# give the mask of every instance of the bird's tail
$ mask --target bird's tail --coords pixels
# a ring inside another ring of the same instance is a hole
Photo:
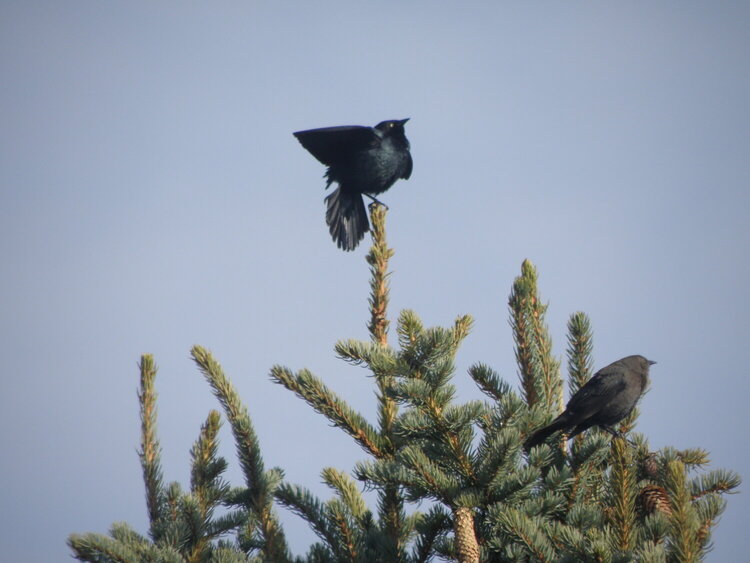
[[[327,204],[326,221],[331,235],[339,248],[348,251],[354,250],[369,229],[369,223],[363,199],[359,193],[353,193],[343,190],[340,186],[324,199]]]
[[[568,425],[568,420],[562,415],[557,418],[550,424],[538,430],[528,437],[524,444],[524,449],[528,452],[532,448],[541,444],[550,436],[557,431],[566,428]]]

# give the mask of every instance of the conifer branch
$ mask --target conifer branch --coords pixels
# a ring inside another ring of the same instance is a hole
[[[384,347],[388,346],[387,335],[389,323],[387,316],[387,308],[389,300],[389,280],[388,264],[390,259],[394,254],[394,250],[388,247],[385,234],[385,221],[387,209],[379,204],[370,207],[371,230],[373,242],[366,259],[370,267],[371,278],[370,283],[371,292],[369,299],[371,317],[368,327],[372,341]]]
[[[465,442],[463,442],[456,433],[451,433],[447,435],[448,443],[457,463],[457,467],[462,477],[466,478],[471,483],[476,483],[476,476],[474,472],[474,468],[469,457]]]
[[[452,501],[460,487],[457,477],[446,472],[419,447],[411,445],[404,448],[398,455],[398,459],[413,475],[415,479],[413,483],[423,489],[428,495],[450,506]]]
[[[567,349],[569,380],[569,390],[571,397],[591,378],[593,371],[593,360],[592,356],[593,344],[592,333],[589,320],[586,314],[582,312],[572,314],[567,324],[568,334],[568,345]]]
[[[573,479],[569,495],[569,507],[572,509],[580,503],[584,503],[592,501],[596,502],[600,500],[604,479],[604,473],[611,451],[610,440],[598,433],[590,433],[575,443],[578,445],[572,450],[571,468],[574,472]]]
[[[221,425],[220,413],[212,409],[203,425],[198,439],[191,450],[192,465],[191,472],[191,492],[194,499],[195,518],[188,518],[188,521],[193,522],[193,534],[194,542],[188,561],[201,561],[208,557],[211,551],[210,541],[241,523],[245,514],[235,513],[220,520],[212,520],[214,508],[226,499],[229,487],[220,477],[227,465],[223,458],[217,458],[218,442],[217,438]],[[192,506],[193,498],[185,502],[185,510]]]
[[[335,350],[338,358],[356,366],[364,366],[370,369],[379,381],[386,376],[392,376],[398,372],[397,359],[391,349],[382,347],[378,343],[367,342],[351,339],[338,341],[335,345]]]
[[[710,541],[712,529],[719,517],[726,507],[726,500],[718,494],[711,493],[693,502],[700,526],[697,535],[697,540],[701,548],[703,554],[710,550],[712,546]]]
[[[440,400],[436,400],[432,397],[427,397],[423,408],[432,421],[437,439],[448,447],[446,458],[450,465],[456,468],[460,474],[471,482],[476,482],[476,477],[473,465],[468,452],[471,443],[461,439],[459,433],[466,425],[485,413],[484,405],[478,402],[458,408],[450,407],[444,411]],[[466,419],[463,424],[455,420],[456,417],[465,417]]]
[[[471,440],[461,434],[468,432],[471,424],[488,413],[483,403],[477,402],[459,406],[450,406],[455,390],[448,382],[454,370],[453,361],[458,347],[469,331],[473,321],[468,315],[457,318],[452,329],[446,330],[437,328],[414,330],[421,326],[414,315],[402,315],[400,325],[408,323],[414,328],[410,330],[398,330],[402,334],[410,332],[407,347],[399,354],[406,366],[404,373],[404,381],[397,385],[395,391],[400,400],[411,404],[417,412],[423,413],[431,423],[432,429],[425,423],[426,438],[430,441],[438,441],[447,447],[442,463],[457,469],[469,482],[475,482],[476,478],[470,454]],[[404,419],[407,423],[415,421],[413,413],[407,413]]]
[[[684,464],[676,460],[667,462],[666,469],[666,485],[669,497],[672,504],[672,514],[670,520],[671,526],[670,535],[671,539],[669,550],[674,560],[686,563],[694,563],[700,561],[701,555],[701,549],[698,535],[700,526],[697,513],[692,505],[690,492],[686,482],[686,472]]]
[[[69,537],[67,543],[74,553],[74,557],[82,561],[106,561],[116,563],[139,563],[141,560],[140,556],[133,550],[124,545],[119,541],[100,534],[89,533],[83,535],[73,534]],[[172,560],[184,563],[184,560],[181,558]]]
[[[553,545],[543,532],[544,526],[540,518],[532,518],[522,511],[515,508],[495,505],[489,511],[491,519],[500,527],[503,533],[508,535],[509,539],[523,546],[536,561],[547,563],[551,563],[557,559]],[[497,545],[499,538],[490,542],[498,550],[503,548],[504,544]],[[517,558],[523,560],[529,557],[528,556]]]
[[[511,314],[510,322],[512,327],[515,344],[515,354],[519,370],[519,375],[524,397],[529,407],[535,406],[541,397],[534,376],[532,364],[533,360],[533,344],[532,335],[526,312],[528,299],[533,289],[530,285],[530,280],[522,275],[515,279],[512,288],[508,303]]]
[[[404,509],[404,496],[402,492],[403,483],[389,483],[384,486],[379,496],[379,516],[380,524],[384,532],[384,543],[383,552],[389,555],[385,559],[402,560],[404,556],[404,547],[409,535],[409,530],[405,522],[406,516]]]
[[[611,442],[612,469],[610,479],[611,501],[610,521],[612,525],[613,533],[614,548],[621,553],[627,553],[633,550],[636,539],[635,502],[637,494],[636,485],[636,476],[630,447],[623,439],[615,438]]]
[[[501,472],[495,472],[487,487],[488,496],[495,502],[502,502],[508,504],[524,499],[530,494],[531,490],[542,473],[537,467],[530,466],[519,468],[514,468],[514,471],[504,474]]]
[[[353,517],[363,524],[366,516],[369,512],[363,497],[352,478],[347,474],[330,467],[324,469],[322,473],[323,481],[330,487],[335,490],[340,499],[344,504]]]
[[[329,547],[333,548],[337,541],[334,532],[331,527],[326,516],[325,505],[307,489],[302,487],[283,483],[276,491],[275,495],[279,502],[297,514],[310,524],[313,530]]]
[[[259,531],[264,541],[262,550],[265,558],[282,563],[290,560],[289,552],[284,534],[273,508],[275,478],[273,472],[266,473],[258,439],[246,408],[220,366],[207,349],[195,345],[191,352],[193,359],[206,378],[218,400],[222,405],[233,432],[238,456],[248,490],[249,502],[247,509],[253,512],[257,518]]]
[[[261,483],[264,470],[264,463],[261,456],[258,439],[246,408],[241,402],[233,386],[224,373],[221,367],[208,350],[199,346],[194,346],[191,353],[193,359],[205,377],[223,408],[232,428],[236,442],[236,447],[248,488],[255,492],[254,496],[258,496],[260,492],[258,488]]]
[[[205,528],[205,535],[211,538],[215,538],[236,530],[247,523],[248,519],[247,511],[243,509],[239,509],[227,513],[221,516],[213,518],[207,524]]]
[[[165,545],[158,545],[149,542],[142,536],[134,531],[125,523],[114,523],[110,530],[111,537],[95,533],[83,534],[71,534],[67,541],[74,553],[74,557],[82,561],[96,562],[139,563],[146,561],[157,561],[167,563],[185,563],[185,559],[175,548]]]
[[[437,541],[452,529],[452,522],[450,517],[441,506],[433,506],[427,514],[423,514],[416,524],[415,528],[417,532],[417,536],[412,553],[411,560],[414,563],[425,563],[430,560]]]
[[[620,422],[618,426],[618,430],[622,435],[630,433],[635,427],[640,411],[638,407],[632,409],[629,415]]]
[[[710,494],[732,493],[741,483],[741,477],[733,471],[723,470],[719,469],[700,476],[692,480],[690,488],[691,490],[691,498],[694,500]]]
[[[215,549],[213,551],[210,563],[265,563],[261,558],[254,556],[249,556],[242,552],[227,545],[220,545]]]
[[[295,375],[287,368],[277,365],[271,369],[271,379],[288,389],[304,400],[315,410],[330,420],[332,424],[340,428],[353,437],[358,444],[378,459],[386,457],[388,450],[387,443],[362,416],[352,409],[348,405],[307,370],[301,370]]]
[[[485,432],[476,454],[476,468],[477,478],[480,483],[487,487],[499,475],[503,480],[514,469],[515,455],[520,448],[520,433],[514,428],[499,428],[489,427]]]
[[[544,318],[547,306],[540,303],[537,287],[537,270],[529,260],[523,260],[521,275],[515,279],[508,302],[511,314],[511,324],[516,345],[516,358],[519,366],[521,383],[527,404],[531,407],[542,401],[550,408],[560,412],[563,406],[562,383],[559,372],[559,362],[552,356],[552,344]]]
[[[557,522],[550,524],[552,538],[563,547],[562,551],[569,560],[574,561],[602,561],[592,556],[590,543],[581,531],[574,527]]]
[[[110,529],[110,534],[112,538],[121,542],[143,549],[150,549],[150,545],[147,539],[136,531],[126,523],[122,522],[115,522]]]
[[[571,315],[567,325],[568,332],[567,336],[568,344],[567,348],[568,368],[568,389],[571,397],[590,379],[593,373],[593,360],[592,356],[593,344],[592,334],[589,319],[584,313],[578,312]],[[579,446],[585,438],[581,435],[574,437],[574,445]]]
[[[563,410],[564,405],[560,372],[560,363],[553,355],[551,338],[544,319],[548,305],[542,305],[537,294],[531,301],[532,309],[531,319],[534,332],[536,347],[536,355],[535,362],[538,366],[539,373],[544,391],[545,402],[558,412]]]
[[[454,356],[463,340],[467,337],[473,327],[474,321],[472,315],[461,315],[455,319],[453,327],[451,331],[452,338],[453,352]]]
[[[333,499],[326,504],[326,509],[333,528],[336,532],[338,559],[344,561],[358,561],[360,554],[360,546],[361,542],[359,537],[358,530],[353,526],[348,517],[345,506],[339,499]]]
[[[221,425],[220,413],[211,409],[206,421],[201,428],[200,436],[191,450],[192,465],[191,474],[191,491],[198,498],[203,512],[207,512],[211,505],[222,496],[220,491],[215,488],[217,478],[226,468],[226,462],[221,458],[217,458],[218,442],[217,438]]]
[[[709,464],[709,455],[707,451],[701,448],[691,448],[693,449],[678,450],[674,450],[675,457],[682,462],[688,468],[700,467]]]
[[[424,332],[424,326],[421,320],[415,312],[407,309],[402,311],[399,315],[397,326],[397,332],[399,339],[399,346],[403,352],[415,345],[420,334]]]
[[[490,367],[482,363],[478,363],[469,368],[468,373],[482,391],[491,398],[498,402],[504,399],[511,391],[511,386],[506,382]]]
[[[163,479],[160,458],[161,449],[156,434],[157,411],[156,406],[156,392],[154,386],[157,369],[152,355],[142,355],[139,363],[140,377],[140,388],[138,394],[140,407],[141,429],[141,448],[139,452],[146,492],[146,499],[152,539],[157,540],[159,526],[163,516],[162,510],[163,500]]]

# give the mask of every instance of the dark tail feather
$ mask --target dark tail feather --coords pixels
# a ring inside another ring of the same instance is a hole
[[[331,235],[338,247],[346,251],[354,250],[369,229],[369,223],[364,203],[361,194],[346,192],[339,187],[324,199],[327,204],[326,221]]]
[[[568,425],[568,421],[561,416],[556,419],[549,425],[538,430],[529,437],[527,439],[524,443],[524,449],[528,452],[532,448],[541,444],[550,436],[557,431],[566,428]]]

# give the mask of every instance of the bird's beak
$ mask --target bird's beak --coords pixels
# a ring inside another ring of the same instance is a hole
[[[407,122],[408,122],[410,118],[406,118],[399,121],[399,122],[402,126]]]
[[[648,364],[651,365],[653,365],[657,363],[656,361],[648,360]]]

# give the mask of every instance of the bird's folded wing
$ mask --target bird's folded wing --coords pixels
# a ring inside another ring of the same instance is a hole
[[[407,179],[409,179],[411,175],[413,167],[413,161],[411,155],[407,151],[407,163],[406,167],[404,171],[401,175],[400,178]]]
[[[356,152],[368,149],[378,143],[380,139],[372,128],[363,126],[338,126],[294,132],[294,135],[305,148],[322,163],[326,165],[331,165],[350,158]]]
[[[567,406],[566,410],[574,412],[578,415],[589,416],[597,411],[605,403],[626,389],[626,383],[624,375],[621,371],[613,370],[604,371],[604,369],[598,372],[572,397]]]

